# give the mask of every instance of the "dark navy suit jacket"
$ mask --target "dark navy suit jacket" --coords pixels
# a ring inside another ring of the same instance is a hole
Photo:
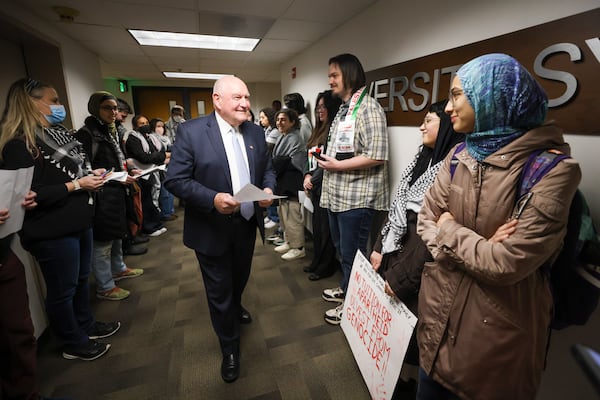
[[[220,256],[225,252],[232,237],[232,216],[219,213],[215,208],[213,201],[216,194],[222,192],[233,194],[232,183],[225,149],[214,111],[210,115],[187,121],[179,125],[164,185],[171,193],[185,201],[185,214],[183,239],[186,246],[208,256]],[[271,165],[271,159],[268,153],[263,130],[258,126],[250,122],[245,122],[239,127],[244,139],[252,184],[262,189],[267,187],[275,191],[275,174]],[[255,201],[256,223],[264,240],[264,227],[261,209]]]

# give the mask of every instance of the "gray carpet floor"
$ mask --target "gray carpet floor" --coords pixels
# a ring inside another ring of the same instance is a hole
[[[126,257],[127,266],[134,268],[144,268],[144,276],[120,281],[119,286],[131,291],[131,296],[122,301],[91,300],[96,318],[101,321],[119,320],[123,325],[117,335],[103,340],[113,345],[106,356],[91,362],[63,360],[57,341],[47,331],[40,342],[39,351],[40,387],[45,396],[66,396],[76,399],[313,399],[369,399],[369,394],[340,326],[326,325],[322,313],[336,304],[324,302],[320,296],[322,289],[338,286],[340,274],[315,282],[309,281],[302,268],[310,263],[311,243],[307,242],[307,257],[299,260],[285,262],[273,250],[273,245],[257,240],[252,272],[243,300],[244,305],[252,314],[254,323],[242,327],[241,352],[241,376],[235,383],[225,384],[220,377],[221,356],[218,341],[211,327],[201,274],[193,251],[182,244],[183,210],[178,210],[179,218],[166,224],[168,232],[150,240],[148,254]]]

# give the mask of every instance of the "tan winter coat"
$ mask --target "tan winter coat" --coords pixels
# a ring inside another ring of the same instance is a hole
[[[479,164],[464,150],[457,155],[459,162],[452,180],[450,174],[451,150],[434,184],[427,194],[419,216],[418,231],[436,261],[425,264],[419,298],[419,322],[417,330],[421,367],[437,381],[464,399],[534,399],[541,379],[552,309],[552,299],[548,282],[539,267],[559,252],[565,232],[570,202],[580,181],[581,174],[578,163],[571,159],[563,160],[532,188],[533,195],[519,220],[516,232],[502,243],[491,244],[486,240],[493,236],[497,228],[510,218],[514,208],[517,182],[522,168],[530,153],[537,149],[558,149],[569,155],[570,151],[559,129],[553,126],[543,126],[530,131],[487,158],[483,164]],[[438,229],[436,223],[440,215],[448,210],[456,220],[446,222]]]

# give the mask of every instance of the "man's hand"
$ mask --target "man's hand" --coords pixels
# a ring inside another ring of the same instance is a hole
[[[340,163],[340,161],[333,157],[329,156],[325,154],[321,154],[321,157],[325,160],[317,159],[316,159],[319,166],[320,167],[325,170],[331,171],[333,172],[342,170]]]
[[[241,203],[237,201],[228,193],[222,193],[217,194],[214,198],[213,202],[215,207],[219,213],[228,215],[233,213],[239,209]]]
[[[258,202],[259,206],[265,208],[271,206],[273,202],[273,199],[268,199],[270,200],[263,200]],[[271,195],[273,194],[272,190],[269,188],[264,188],[263,191]]]

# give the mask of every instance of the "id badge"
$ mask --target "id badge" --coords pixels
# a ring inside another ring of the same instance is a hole
[[[355,153],[354,145],[355,123],[356,119],[349,118],[349,120],[339,122],[337,130],[336,141],[335,145],[336,153]]]

